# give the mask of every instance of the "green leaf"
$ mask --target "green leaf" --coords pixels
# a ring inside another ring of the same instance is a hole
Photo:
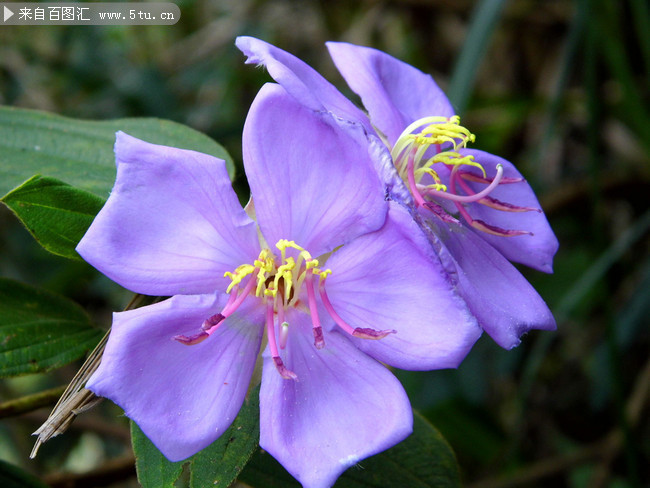
[[[0,377],[5,377],[46,371],[60,367],[83,356],[87,351],[93,348],[102,337],[103,332],[93,326],[89,318],[80,306],[66,298],[53,293],[8,279],[0,278]]]
[[[55,178],[105,199],[109,196],[115,177],[115,160],[113,152],[116,131],[121,130],[131,135],[152,143],[199,151],[226,160],[229,173],[232,177],[234,173],[232,160],[224,148],[207,136],[186,126],[170,121],[152,118],[130,118],[105,121],[92,121],[73,119],[38,111],[9,107],[0,107],[0,195],[7,193],[22,182],[36,174]]]
[[[164,456],[149,440],[135,423],[131,421],[131,429],[132,445],[136,458],[136,467],[138,480],[143,488],[173,488],[175,482],[181,475],[185,461],[175,462],[168,461]]]
[[[203,450],[186,460],[173,463],[167,460],[143,433],[135,423],[131,422],[132,443],[135,454],[138,479],[143,488],[172,488],[182,473],[186,464],[190,474],[190,488],[200,488],[216,485],[226,487],[234,481],[249,460],[258,445],[259,433],[259,387],[251,392],[234,422],[219,439]]]
[[[0,460],[0,485],[4,488],[48,488],[48,486],[32,475],[15,466],[4,461]]]
[[[414,433],[401,443],[388,450],[362,461],[356,466],[349,468],[337,481],[334,488],[383,488],[389,486],[407,486],[411,488],[457,488],[461,486],[459,470],[455,456],[451,448],[439,432],[420,413],[414,412]],[[299,488],[299,484],[268,454],[259,450],[254,456],[240,476],[240,480],[251,486],[261,488]]]
[[[22,222],[38,242],[47,250],[55,254],[68,258],[81,259],[75,250],[77,244],[84,234],[103,205],[104,201],[91,193],[73,187],[53,178],[38,176],[34,176],[19,187],[6,195],[0,200],[7,205]]]
[[[343,488],[353,488],[369,487],[380,488],[388,486],[408,486],[412,488],[449,488],[461,486],[459,468],[453,451],[439,431],[418,413],[414,412],[414,433],[401,443],[386,451],[370,458],[360,464],[362,469],[354,466],[345,472],[340,481],[335,486]]]

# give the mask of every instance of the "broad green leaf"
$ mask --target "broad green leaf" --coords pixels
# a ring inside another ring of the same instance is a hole
[[[414,432],[406,440],[390,449],[360,462],[357,466],[351,467],[337,481],[334,488],[383,488],[391,486],[407,486],[411,488],[456,488],[461,487],[459,469],[453,451],[437,429],[418,413],[414,411]],[[299,488],[299,484],[267,453],[258,450],[240,476],[240,480],[254,488]]]
[[[0,377],[5,377],[46,371],[60,367],[83,356],[87,351],[93,348],[102,337],[103,332],[93,326],[89,317],[77,304],[62,296],[12,280],[0,278]]]
[[[113,151],[116,131],[120,130],[148,142],[203,152],[226,160],[231,178],[234,172],[232,161],[224,148],[207,136],[186,126],[171,121],[151,118],[130,118],[105,121],[92,121],[73,119],[39,111],[8,107],[0,107],[0,196],[5,194],[24,181],[37,174],[55,178],[106,199],[113,185],[115,177],[115,161]]]
[[[55,254],[69,258],[81,259],[75,250],[76,245],[85,233],[96,215],[103,205],[104,201],[93,194],[76,188],[53,178],[38,176],[34,176],[19,187],[6,195],[0,200],[7,205],[22,222],[38,242],[47,250]]]
[[[258,445],[259,433],[259,389],[255,389],[249,395],[236,419],[221,437],[212,444],[187,460],[173,463],[167,460],[142,432],[134,422],[131,423],[132,442],[135,454],[138,479],[143,488],[172,488],[187,463],[190,476],[190,488],[201,488],[209,486],[229,486],[236,478],[247,463]]]
[[[140,484],[143,488],[174,488],[174,484],[181,474],[186,461],[174,462],[168,461],[164,456],[151,442],[142,432],[135,422],[131,422],[131,429],[132,445],[136,458],[136,468],[138,480]]]
[[[48,488],[48,486],[32,475],[15,466],[4,461],[0,460],[0,485],[3,488]]]
[[[340,481],[335,486],[343,488],[371,487],[380,488],[388,486],[408,486],[412,488],[449,488],[461,486],[459,468],[453,451],[439,431],[418,413],[414,412],[414,433],[404,441],[387,451],[372,457],[360,464],[362,469],[354,467],[347,470]]]
[[[251,458],[259,443],[259,388],[250,393],[250,399],[246,402],[232,426],[214,443],[191,458],[191,467],[190,488],[196,488],[219,486],[228,486],[234,481]]]

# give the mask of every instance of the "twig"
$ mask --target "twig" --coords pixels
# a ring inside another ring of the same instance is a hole
[[[10,400],[0,404],[0,418],[15,416],[28,412],[50,405],[55,402],[64,391],[66,387],[64,386],[61,386],[33,394],[24,396],[16,399]]]

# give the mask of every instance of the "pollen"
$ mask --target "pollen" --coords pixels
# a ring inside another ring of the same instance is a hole
[[[524,212],[539,209],[518,206],[498,200],[488,195],[500,184],[519,183],[521,179],[504,177],[504,167],[500,164],[496,165],[496,176],[488,178],[485,170],[481,164],[474,160],[474,156],[459,153],[477,138],[465,127],[460,124],[460,117],[456,115],[449,118],[437,116],[425,117],[410,124],[401,134],[391,151],[391,155],[398,174],[406,183],[415,202],[416,207],[428,210],[445,222],[458,222],[456,217],[461,218],[474,228],[483,232],[504,237],[532,234],[526,231],[504,229],[473,218],[464,206],[475,203],[484,205],[497,210],[511,212]],[[434,200],[444,200],[452,202],[457,211],[456,215],[448,212],[449,206],[443,207]],[[467,180],[488,185],[478,192],[469,185]],[[471,173],[470,168],[477,168],[481,174]],[[443,179],[440,171],[445,170]]]
[[[331,319],[340,329],[354,337],[373,340],[381,339],[396,332],[392,330],[381,331],[367,328],[351,327],[334,309],[325,290],[325,281],[332,271],[320,268],[321,262],[325,262],[331,253],[326,253],[317,260],[307,250],[293,241],[282,239],[274,245],[279,253],[274,253],[268,248],[263,248],[252,264],[245,263],[237,267],[234,271],[224,273],[231,281],[226,291],[231,296],[222,310],[205,320],[198,332],[192,336],[178,335],[173,338],[184,345],[191,346],[202,342],[212,335],[238,308],[249,297],[256,297],[265,307],[265,327],[270,353],[277,370],[284,380],[298,380],[297,375],[285,366],[279,352],[287,347],[289,334],[292,329],[286,318],[286,310],[291,307],[309,315],[311,319],[315,347],[318,351],[326,346],[325,333],[322,327],[317,300],[317,292],[321,299],[321,304]],[[306,293],[301,292],[304,286]]]
[[[432,116],[420,119],[409,125],[402,133],[395,144],[391,152],[392,157],[399,174],[408,181],[409,173],[413,173],[413,183],[418,184],[424,175],[430,175],[434,182],[431,188],[437,191],[447,191],[446,186],[441,183],[439,175],[433,167],[436,164],[459,166],[467,165],[477,167],[484,175],[485,172],[481,165],[474,161],[473,156],[462,156],[457,151],[474,142],[476,138],[468,129],[460,124],[460,117],[456,115],[449,118]],[[429,155],[431,147],[435,152],[434,156]]]
[[[280,239],[275,246],[281,255],[277,256],[268,248],[262,249],[257,259],[251,264],[242,264],[232,272],[225,272],[224,276],[230,278],[231,282],[225,292],[229,293],[243,281],[246,277],[255,273],[255,296],[277,298],[279,291],[284,304],[288,305],[298,294],[308,271],[317,276],[324,277],[331,273],[330,269],[323,271],[319,269],[319,260],[312,257],[308,251],[291,240]],[[297,250],[297,257],[287,255],[289,249]]]

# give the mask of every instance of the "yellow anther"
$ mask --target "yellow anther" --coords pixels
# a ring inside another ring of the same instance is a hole
[[[394,163],[401,177],[406,179],[409,166],[412,164],[416,181],[426,174],[432,175],[437,186],[442,184],[435,174],[428,171],[419,171],[439,162],[444,164],[459,165],[464,164],[477,167],[485,174],[484,169],[469,156],[463,157],[456,152],[475,141],[475,135],[465,127],[460,125],[460,117],[456,115],[448,118],[439,116],[422,118],[409,125],[402,133],[396,142],[391,152]],[[440,153],[429,159],[423,164],[425,154],[433,144],[439,147],[446,144],[451,144],[453,151],[447,151]]]
[[[232,289],[232,288],[240,283],[243,279],[254,271],[255,267],[251,265],[247,264],[243,264],[235,269],[234,273],[230,272],[225,272],[223,277],[228,277],[232,280],[226,291],[228,294]]]
[[[321,271],[317,274],[319,274],[319,278],[321,281],[326,279],[332,272],[331,269],[327,269],[322,271]]]
[[[463,156],[457,152],[449,151],[438,153],[425,164],[428,166],[437,163],[442,163],[446,165],[458,166],[465,165],[478,168],[482,172],[484,177],[487,175],[482,165],[475,161],[472,155]]]
[[[265,261],[270,257],[272,257],[272,253],[267,249],[265,248],[260,251],[258,258],[259,261]]]
[[[295,267],[295,261],[291,256],[286,259],[286,264],[279,266],[275,275],[274,282],[274,288],[278,290],[278,286],[280,278],[284,279],[285,301],[289,300],[291,288],[293,284],[293,271]]]
[[[290,241],[285,239],[281,239],[276,243],[276,247],[280,250],[283,251],[287,249],[288,248],[292,248],[301,251],[306,251],[302,247],[296,244],[295,241]]]
[[[438,185],[444,186],[437,172],[429,167],[424,167],[418,169],[414,171],[414,175],[417,181],[420,181],[421,177],[426,174],[432,177],[435,183]]]
[[[265,287],[266,283],[267,272],[265,269],[261,268],[260,269],[257,275],[257,284],[256,288],[255,295],[259,297]]]
[[[231,282],[226,291],[230,293],[246,276],[253,275],[256,283],[255,296],[260,297],[273,297],[273,307],[285,306],[290,302],[291,296],[297,297],[308,271],[323,279],[330,274],[330,270],[322,271],[318,269],[319,261],[313,258],[309,252],[293,241],[282,239],[275,244],[281,255],[280,260],[267,248],[261,250],[257,258],[252,264],[242,264],[232,272],[225,272],[224,276],[230,278]],[[298,257],[292,256],[286,256],[286,249],[295,249],[298,253]],[[282,295],[278,296],[278,290],[283,291],[284,299],[284,306],[278,302]],[[327,259],[327,254],[323,259]]]
[[[443,184],[439,184],[435,183],[437,184],[432,184],[427,186],[429,189],[437,191],[446,192],[447,190],[447,186]]]
[[[447,122],[430,124],[415,137],[416,144],[420,145],[425,144],[437,144],[452,143],[455,150],[466,146],[468,142],[474,142],[475,136],[466,128],[459,125],[460,117],[453,117]]]
[[[318,267],[319,265],[319,263],[317,259],[310,259],[308,262],[306,259],[305,265],[306,269],[313,269]]]

